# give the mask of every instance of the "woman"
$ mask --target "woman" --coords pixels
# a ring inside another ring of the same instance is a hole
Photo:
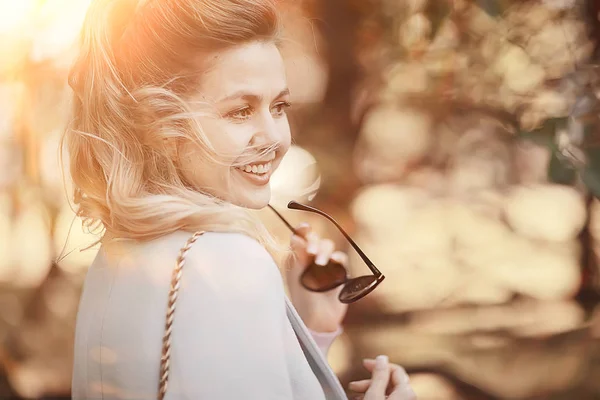
[[[77,319],[73,387],[73,399],[114,399],[161,398],[165,389],[167,399],[342,399],[346,396],[317,346],[325,352],[337,334],[346,309],[330,294],[307,293],[293,280],[289,290],[307,328],[285,296],[281,277],[272,256],[279,250],[252,212],[266,206],[270,198],[269,178],[290,146],[290,130],[286,115],[290,102],[282,59],[278,49],[278,15],[273,0],[94,0],[88,12],[82,33],[81,52],[69,79],[74,92],[74,116],[65,136],[79,216],[104,228],[101,250],[87,274]],[[369,400],[383,399],[390,380],[394,399],[412,398],[405,371],[381,358],[364,361],[373,378],[351,385]],[[346,257],[303,225],[291,242],[295,257],[289,258],[290,272],[302,270],[313,255],[321,265],[333,258],[342,263]],[[172,275],[180,279],[171,287]],[[173,275],[175,264],[182,273]]]

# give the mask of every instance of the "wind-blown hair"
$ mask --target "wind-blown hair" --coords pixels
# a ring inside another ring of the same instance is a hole
[[[170,147],[165,145],[167,140],[191,140],[199,146],[199,156],[219,160],[195,118],[188,101],[198,88],[198,57],[207,52],[220,50],[254,41],[279,41],[279,21],[275,0],[93,0],[86,16],[81,36],[80,53],[70,73],[69,83],[74,92],[73,115],[61,145],[68,153],[77,214],[90,229],[103,231],[116,238],[148,240],[179,230],[237,231],[250,235],[264,244],[271,237],[253,212],[227,203],[187,183],[183,177]]]

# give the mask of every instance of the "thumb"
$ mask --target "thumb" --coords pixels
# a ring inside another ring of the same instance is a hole
[[[389,360],[387,356],[381,355],[377,357],[376,356],[375,367],[372,373],[371,384],[368,390],[367,390],[365,398],[371,400],[381,400],[385,399],[385,395],[387,387],[389,383],[390,375],[389,364]]]

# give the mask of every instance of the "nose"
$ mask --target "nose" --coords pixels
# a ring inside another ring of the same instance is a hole
[[[283,139],[283,134],[284,128],[280,125],[284,122],[279,119],[275,118],[269,113],[262,117],[257,132],[254,136],[253,140],[255,143],[253,144],[267,146],[280,144]]]

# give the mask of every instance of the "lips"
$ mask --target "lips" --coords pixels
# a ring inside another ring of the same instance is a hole
[[[249,164],[242,166],[241,166],[237,168],[247,173],[260,174],[268,173],[271,169],[272,167],[272,163],[270,160],[269,162],[263,163],[257,163]]]
[[[235,169],[247,180],[256,185],[264,185],[268,183],[273,171],[276,158],[276,152],[271,152],[269,155],[261,160],[257,160],[244,165],[236,166]]]
[[[272,173],[272,169],[269,169],[269,171],[261,173],[247,172],[240,167],[236,167],[236,169],[240,174],[243,178],[255,185],[263,186],[269,183]]]

